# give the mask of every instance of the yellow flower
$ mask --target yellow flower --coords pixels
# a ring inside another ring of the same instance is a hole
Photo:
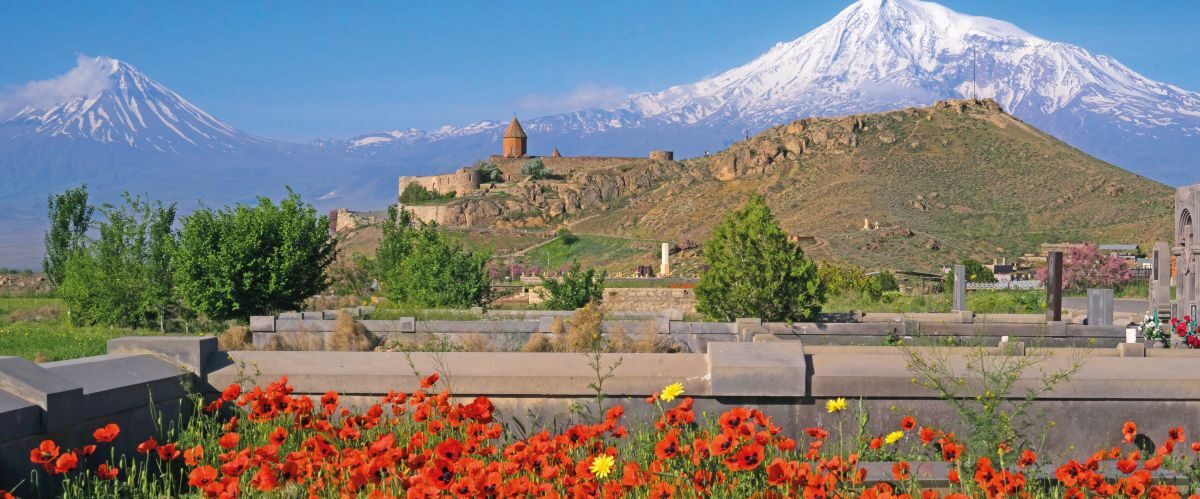
[[[826,402],[825,406],[828,413],[833,413],[843,411],[847,409],[847,403],[845,398],[839,398],[835,399],[831,399]]]
[[[592,474],[598,478],[603,478],[607,477],[615,466],[615,458],[606,454],[602,454],[595,457],[590,465],[589,470]]]
[[[674,383],[664,387],[659,397],[659,398],[665,402],[670,402],[685,392],[681,383]]]
[[[903,431],[895,431],[888,434],[885,438],[885,443],[890,445],[895,443],[905,436]]]

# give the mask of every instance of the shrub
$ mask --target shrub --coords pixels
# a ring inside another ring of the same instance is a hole
[[[503,182],[503,175],[497,165],[491,162],[482,162],[477,164],[477,170],[480,175],[482,183],[499,183]]]
[[[606,276],[605,272],[596,273],[594,269],[582,270],[576,261],[560,279],[547,278],[543,279],[544,290],[538,291],[545,300],[544,305],[549,310],[573,310],[584,306],[590,303],[600,303],[603,298],[604,283]]]
[[[326,343],[326,349],[333,351],[371,351],[378,343],[378,339],[348,313],[344,312],[339,312],[334,331],[330,335]]]
[[[303,301],[327,288],[326,270],[336,256],[336,243],[329,233],[327,219],[289,189],[287,197],[277,204],[266,198],[259,198],[257,206],[238,205],[217,211],[206,208],[199,209],[183,220],[176,257],[175,274],[181,296],[191,308],[217,320],[243,318],[253,315],[270,315],[280,311],[297,309]]]
[[[247,326],[235,325],[226,329],[223,333],[218,336],[218,346],[221,351],[232,351],[245,350],[252,346],[253,342],[253,334]]]
[[[534,158],[525,161],[522,165],[521,174],[534,180],[546,179],[550,177],[551,173],[545,166],[541,158]]]
[[[716,228],[703,250],[707,270],[702,275],[696,288],[697,310],[712,319],[730,321],[740,317],[757,317],[767,321],[798,321],[808,319],[819,312],[826,293],[817,275],[817,265],[806,256],[798,243],[789,240],[788,235],[782,230],[762,196],[756,194],[740,209],[727,215]]]
[[[557,231],[557,236],[564,244],[569,246],[574,244],[579,241],[579,237],[567,229],[562,229]]]
[[[436,197],[436,193],[430,191],[420,184],[413,181],[407,185],[399,197],[399,201],[404,204],[414,204],[433,199]]]

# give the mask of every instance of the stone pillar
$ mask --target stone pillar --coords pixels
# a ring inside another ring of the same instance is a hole
[[[1167,321],[1171,315],[1171,255],[1170,246],[1165,242],[1155,242],[1151,257],[1152,267],[1149,288],[1149,312],[1156,315],[1163,321]]]
[[[1182,317],[1186,315],[1196,317],[1200,304],[1200,242],[1195,240],[1200,233],[1200,183],[1189,186],[1177,188],[1175,200],[1175,243],[1171,251],[1176,257],[1176,289],[1175,314]]]
[[[1088,324],[1096,326],[1109,326],[1113,325],[1114,306],[1114,297],[1112,289],[1088,289],[1087,293],[1088,319]]]
[[[1053,251],[1048,254],[1047,262],[1048,264],[1048,270],[1046,279],[1047,301],[1046,317],[1048,321],[1058,322],[1062,320],[1062,276],[1063,254],[1061,251]]]
[[[670,275],[670,267],[669,258],[670,243],[663,242],[661,248],[661,253],[660,276],[665,277]]]
[[[965,270],[965,265],[954,265],[953,311],[963,311],[967,310],[966,299],[966,284],[967,280]]]

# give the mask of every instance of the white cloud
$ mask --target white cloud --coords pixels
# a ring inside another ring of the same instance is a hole
[[[62,75],[54,78],[17,85],[4,89],[0,93],[0,119],[6,118],[27,107],[42,108],[80,97],[94,96],[108,89],[112,84],[110,77],[115,60],[103,57],[89,57],[78,54],[75,68]]]
[[[515,104],[518,110],[524,113],[538,115],[582,110],[612,106],[620,103],[628,98],[629,93],[626,88],[618,86],[604,87],[593,84],[585,84],[564,95],[529,95],[519,98]]]

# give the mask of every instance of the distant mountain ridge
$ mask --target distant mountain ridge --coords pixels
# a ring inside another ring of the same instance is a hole
[[[1080,47],[1036,37],[1007,22],[961,14],[935,3],[912,0],[862,0],[849,6],[830,21],[795,40],[778,44],[751,62],[708,79],[655,92],[634,95],[620,106],[554,115],[527,121],[532,147],[548,150],[556,146],[566,154],[640,154],[651,148],[673,149],[682,156],[694,156],[721,148],[768,127],[808,116],[837,116],[885,111],[908,106],[925,106],[939,100],[971,97],[992,98],[1015,116],[1099,158],[1166,183],[1182,184],[1200,181],[1200,170],[1191,159],[1200,154],[1200,94],[1148,79],[1107,56],[1093,54]],[[405,149],[408,156],[434,142],[458,141],[465,152],[479,156],[483,151],[471,150],[471,133],[494,135],[502,123],[482,122],[459,129],[440,128],[438,134],[410,134],[407,140],[355,143],[353,148]]]
[[[1077,46],[1044,40],[1002,21],[960,14],[936,4],[914,0],[861,0],[801,38],[775,46],[752,62],[701,81],[632,96],[619,106],[550,115],[524,121],[531,155],[548,155],[556,146],[564,155],[641,156],[652,150],[673,150],[679,158],[714,153],[766,128],[808,116],[840,116],[870,113],[976,95],[993,98],[1015,116],[1096,157],[1170,185],[1200,182],[1200,170],[1192,163],[1200,154],[1200,94],[1145,78],[1109,57],[1094,55]],[[105,79],[103,89],[57,102],[26,107],[0,119],[0,223],[11,232],[0,243],[0,264],[37,265],[47,195],[86,182],[98,201],[114,201],[123,190],[180,202],[184,211],[203,202],[216,206],[280,193],[287,184],[322,208],[376,209],[394,200],[396,176],[451,170],[498,152],[505,121],[486,120],[431,130],[403,129],[297,144],[255,137],[214,116],[125,62],[101,56],[90,61]]]

